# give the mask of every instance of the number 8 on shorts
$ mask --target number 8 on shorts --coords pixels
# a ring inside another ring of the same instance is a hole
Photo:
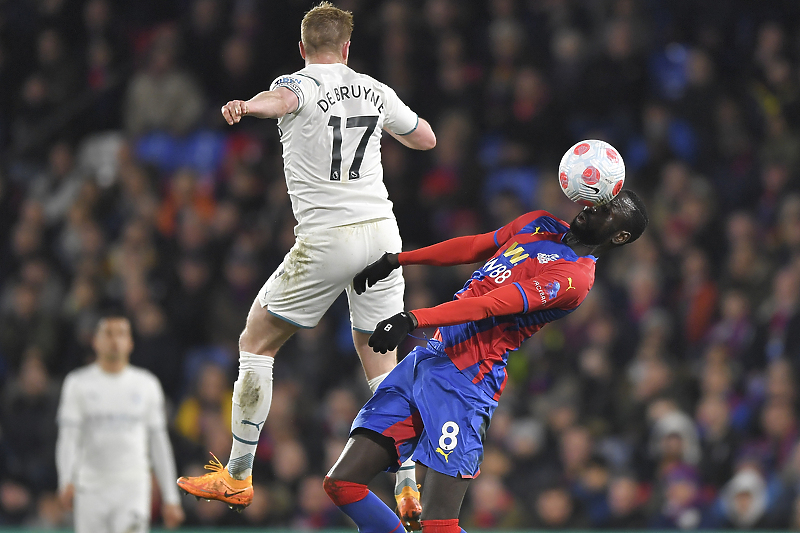
[[[459,434],[460,430],[459,426],[453,421],[446,421],[442,427],[442,434],[439,439],[438,443],[440,448],[441,448],[445,451],[449,451],[455,448],[458,442],[456,436]]]

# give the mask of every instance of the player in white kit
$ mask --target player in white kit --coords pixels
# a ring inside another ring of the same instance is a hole
[[[67,508],[74,507],[75,531],[79,533],[137,533],[149,531],[151,508],[151,467],[155,470],[163,501],[162,515],[167,528],[175,528],[185,519],[174,484],[175,464],[167,432],[163,391],[157,378],[146,370],[128,365],[133,345],[129,320],[121,316],[108,316],[99,322],[92,343],[97,356],[96,362],[70,372],[64,380],[58,414],[59,432],[56,453],[60,499]]]
[[[240,510],[252,501],[252,463],[260,432],[269,411],[272,392],[272,364],[279,347],[299,328],[313,328],[342,291],[347,292],[354,342],[372,391],[396,364],[396,351],[377,355],[366,343],[378,320],[403,310],[404,283],[399,269],[360,296],[355,294],[351,282],[354,275],[389,251],[401,251],[402,243],[383,179],[380,145],[383,130],[409,148],[425,150],[435,147],[436,139],[430,125],[405,105],[391,88],[347,67],[353,16],[324,1],[306,14],[301,24],[300,53],[307,66],[298,72],[277,77],[270,88],[247,101],[233,100],[221,108],[227,123],[236,125],[242,117],[277,118],[283,153],[285,175],[294,215],[296,243],[256,296],[240,339],[239,377],[234,385],[232,422],[233,446],[227,466],[212,461],[206,476],[178,479],[179,487],[196,496],[223,501]],[[413,463],[409,462],[398,472],[396,496],[403,521],[409,526],[420,513]]]

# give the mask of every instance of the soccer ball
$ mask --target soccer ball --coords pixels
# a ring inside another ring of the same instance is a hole
[[[625,168],[623,160],[618,151],[607,142],[599,140],[585,140],[575,144],[564,154],[559,165],[559,180],[562,191],[571,200],[585,206],[601,205],[609,202],[619,193],[623,186],[625,175]]]

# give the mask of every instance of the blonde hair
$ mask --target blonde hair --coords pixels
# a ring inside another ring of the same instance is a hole
[[[342,47],[350,38],[353,28],[353,16],[351,12],[342,10],[327,1],[323,1],[306,13],[301,23],[301,40],[308,54],[313,54],[321,52],[340,52]]]

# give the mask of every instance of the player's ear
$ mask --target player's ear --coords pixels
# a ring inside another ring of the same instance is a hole
[[[342,47],[342,56],[345,64],[347,64],[348,59],[349,55],[349,52],[351,41],[348,40]]]
[[[301,57],[305,60],[306,58],[306,51],[304,45],[302,41],[299,41],[299,49]]]
[[[627,231],[623,230],[618,232],[612,237],[611,242],[616,245],[621,245],[627,243],[631,237],[631,233]]]

